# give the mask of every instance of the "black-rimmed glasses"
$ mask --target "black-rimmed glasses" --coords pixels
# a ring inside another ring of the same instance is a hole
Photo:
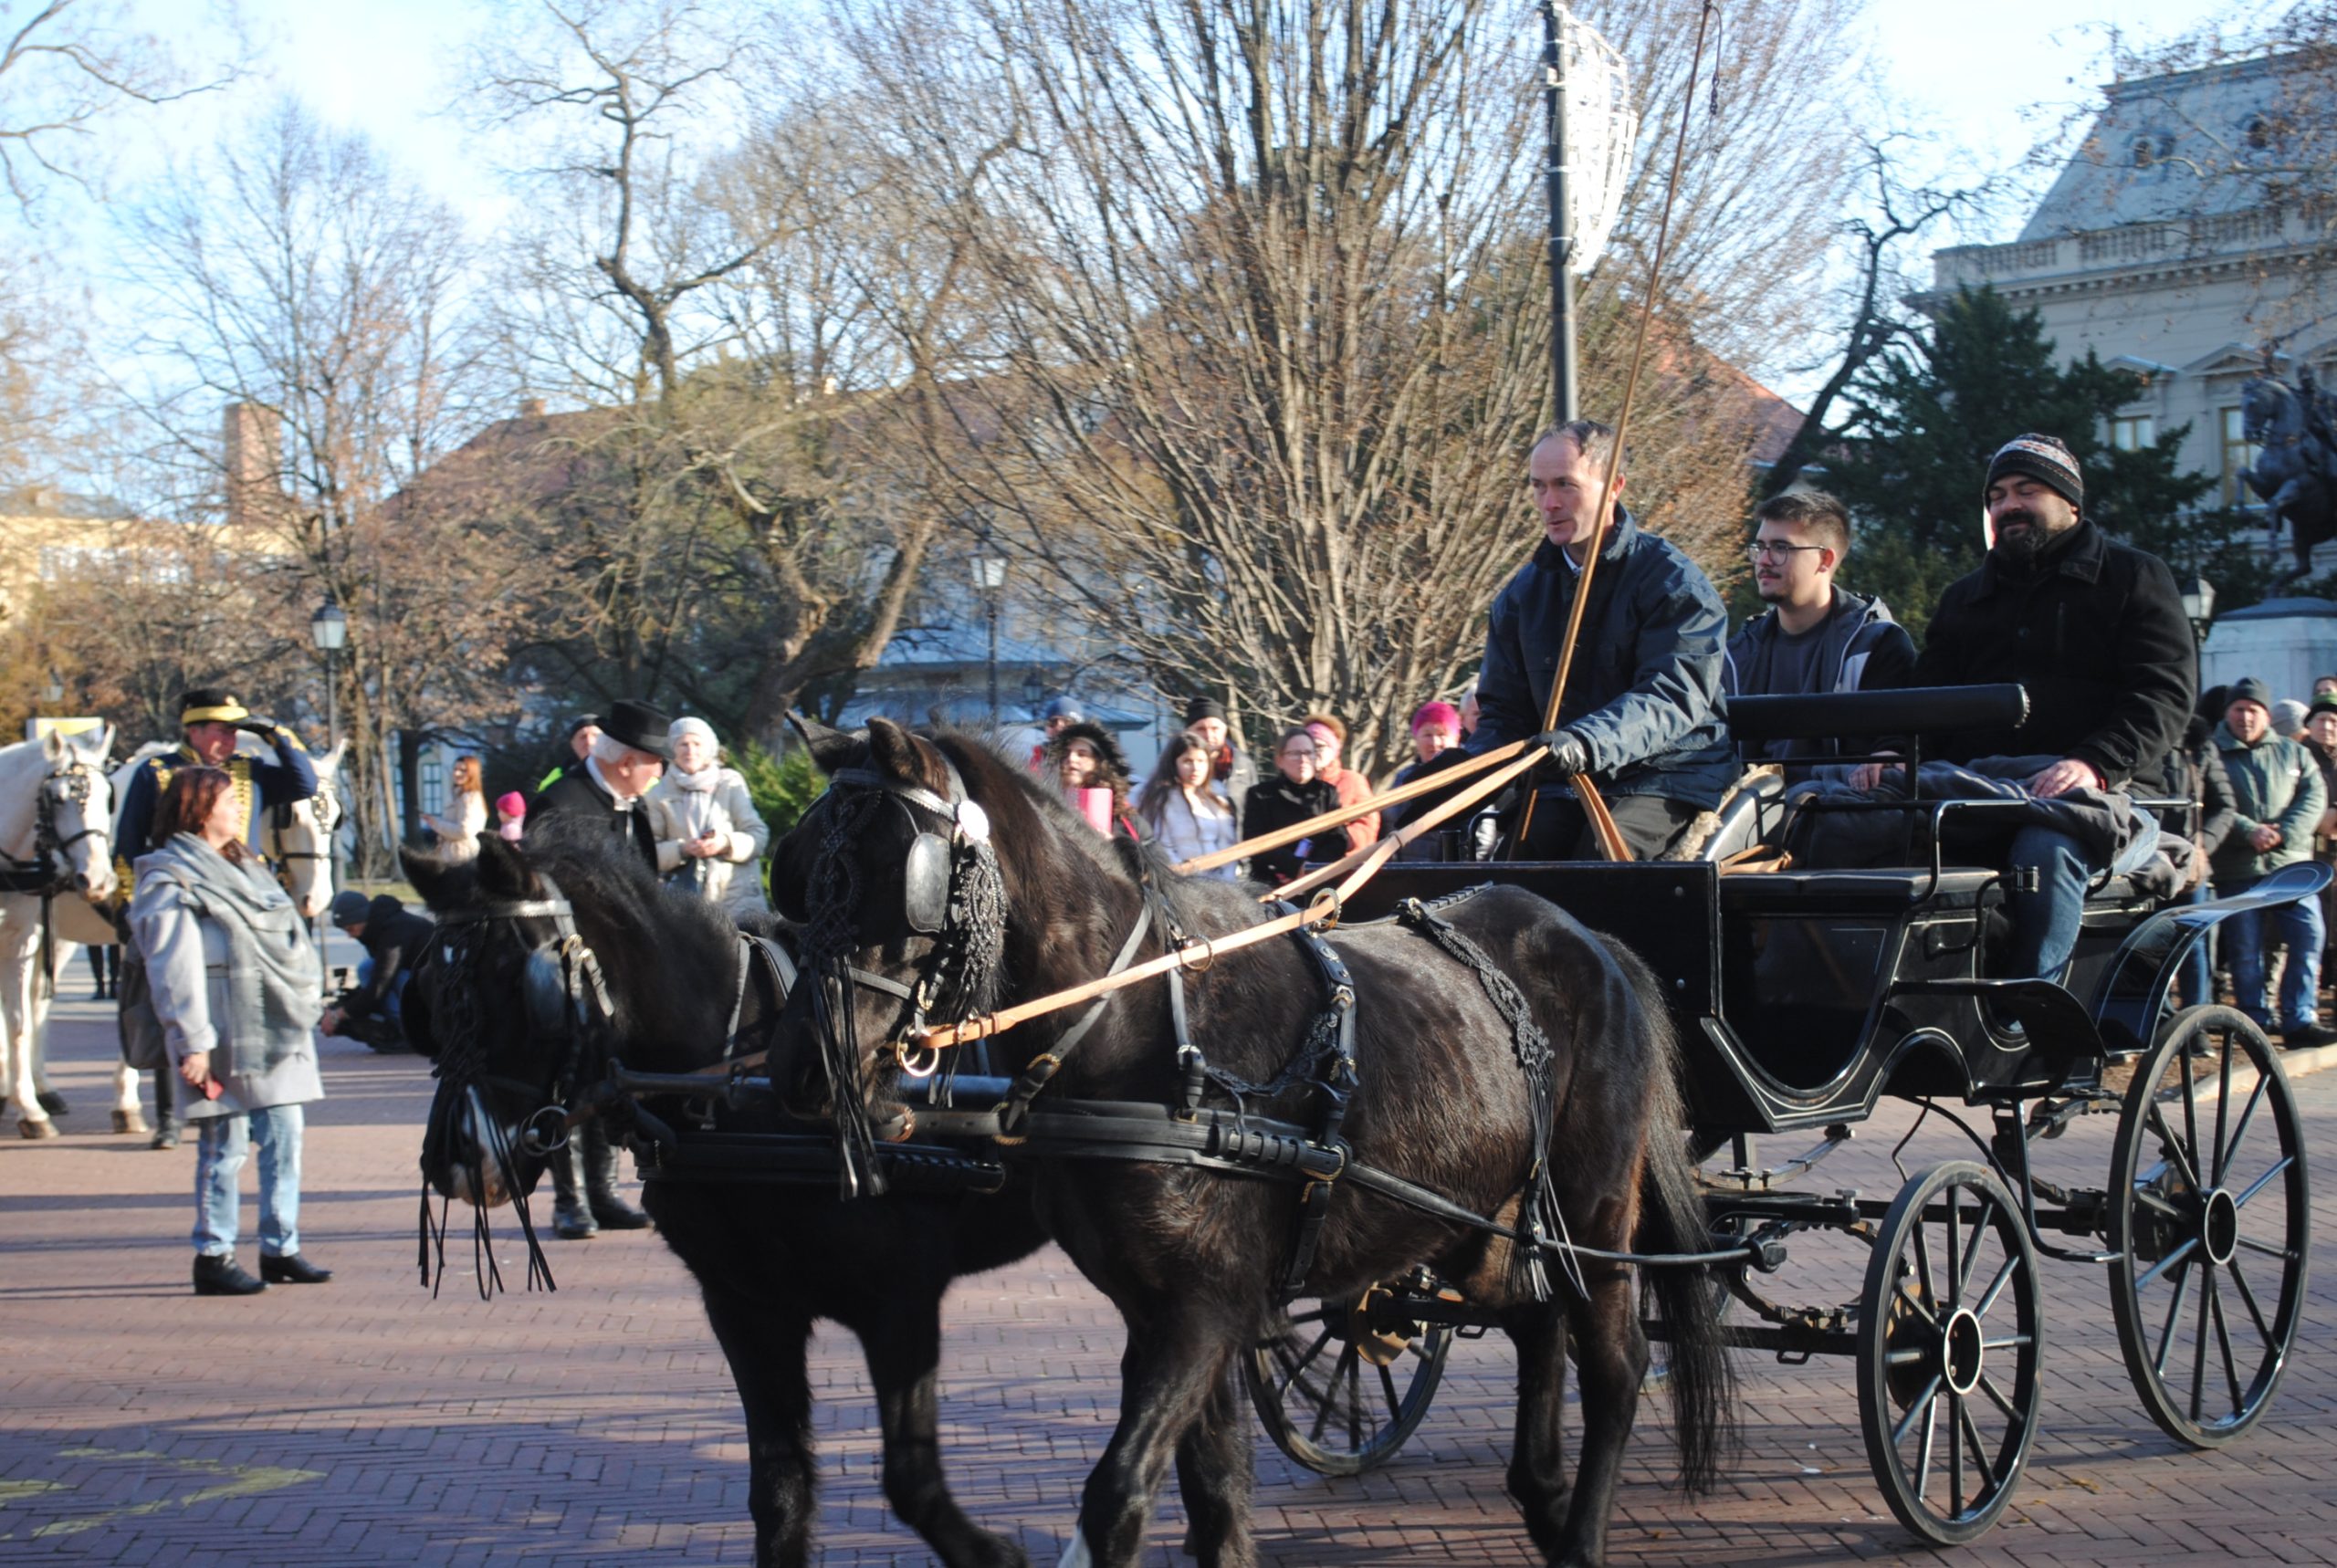
[[[1822,550],[1829,547],[1812,544],[1795,544],[1784,541],[1755,539],[1747,544],[1746,550],[1748,559],[1757,561],[1766,559],[1779,562],[1789,562],[1794,554],[1806,551]]]

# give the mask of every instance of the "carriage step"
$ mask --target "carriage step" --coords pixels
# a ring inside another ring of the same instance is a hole
[[[2093,1018],[2072,994],[2057,983],[2040,978],[1944,978],[1893,980],[1888,988],[1888,998],[1913,996],[1968,997],[1984,1003],[1981,1014],[2001,1048],[2017,1050],[2044,1045],[2084,1055],[2101,1055],[2102,1048]]]

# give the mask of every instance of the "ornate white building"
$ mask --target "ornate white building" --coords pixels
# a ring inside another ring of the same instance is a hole
[[[2130,448],[2186,423],[2183,465],[2219,477],[2218,497],[2235,505],[2257,503],[2237,475],[2254,459],[2241,434],[2239,386],[2268,361],[2287,379],[2306,364],[2327,384],[2337,377],[2337,248],[2327,213],[2297,197],[2298,183],[2327,192],[2333,84],[2323,63],[2292,54],[2121,82],[2107,88],[2108,104],[2017,238],[2006,245],[1954,247],[1934,253],[1934,300],[1960,288],[1991,285],[2016,308],[2035,308],[2061,354],[2076,358],[2087,350],[2147,378],[2143,392],[2112,421],[2112,441]],[[2337,568],[2336,544],[2317,552],[2315,571]]]

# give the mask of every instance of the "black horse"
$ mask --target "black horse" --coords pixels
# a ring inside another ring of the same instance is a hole
[[[714,905],[661,887],[636,857],[547,828],[531,831],[524,852],[487,835],[477,862],[456,866],[410,855],[410,877],[441,923],[440,941],[406,1001],[407,1027],[441,1066],[423,1174],[441,1195],[493,1206],[533,1189],[543,1166],[520,1134],[529,1119],[601,1079],[612,1057],[635,1071],[683,1073],[720,1061],[742,990],[739,932]],[[1018,1544],[976,1528],[948,1492],[938,1459],[936,1381],[941,1297],[953,1280],[1027,1256],[1044,1239],[1025,1193],[989,1198],[901,1193],[879,1202],[841,1202],[833,1171],[801,1186],[652,1179],[644,1198],[662,1237],[695,1276],[745,1411],[758,1565],[806,1563],[817,1512],[807,1343],[815,1319],[840,1322],[862,1342],[882,1424],[885,1491],[896,1511],[950,1568],[1008,1568],[1028,1563]],[[783,1132],[791,1127],[775,1109],[721,1110],[722,1133]],[[578,972],[587,949],[603,979],[606,1009],[570,1006],[593,988]],[[583,946],[561,952],[563,917]]]
[[[1506,1479],[1535,1543],[1553,1563],[1598,1563],[1649,1354],[1628,1268],[1582,1260],[1579,1281],[1539,1300],[1509,1242],[1344,1183],[1331,1201],[1300,1281],[1289,1281],[1299,1208],[1291,1186],[1175,1165],[1042,1160],[1038,1200],[1049,1230],[1127,1321],[1120,1418],[1086,1486],[1064,1565],[1136,1563],[1154,1497],[1174,1457],[1190,1519],[1187,1545],[1207,1568],[1249,1564],[1250,1452],[1231,1370],[1294,1293],[1343,1299],[1425,1264],[1500,1317],[1521,1363],[1515,1444]],[[875,719],[864,738],[806,728],[832,787],[773,855],[784,913],[806,923],[805,961],[823,980],[800,988],[781,1038],[803,1063],[836,1061],[840,1036],[854,1039],[861,1098],[834,1108],[849,1132],[896,1122],[903,1057],[923,1069],[914,1040],[921,1004],[942,1021],[1098,978],[1123,955],[1154,883],[1151,927],[1133,951],[1154,955],[1163,924],[1202,942],[1259,923],[1261,907],[1238,887],[1171,876],[1152,852],[1106,841],[989,748],[959,736],[923,739]],[[1500,987],[1420,935],[1392,925],[1347,928],[1332,938],[1359,1001],[1343,1131],[1356,1164],[1406,1176],[1477,1214],[1516,1224],[1537,1209],[1530,1166],[1546,1145],[1566,1232],[1585,1248],[1694,1254],[1709,1246],[1681,1130],[1674,1045],[1652,977],[1638,961],[1532,894],[1493,888],[1441,914],[1509,981],[1547,1043],[1540,1094],[1523,1069],[1525,1030],[1492,998]],[[1227,954],[1188,980],[1189,1035],[1210,1062],[1210,1093],[1245,1092],[1252,1113],[1308,1124],[1319,1089],[1277,1077],[1319,1034],[1324,983],[1297,941],[1281,938]],[[1187,1083],[1162,981],[1116,991],[1091,1022],[1075,1008],[1017,1026],[996,1040],[1011,1069],[1052,1079],[1044,1097],[1178,1104]],[[1685,1480],[1707,1483],[1731,1426],[1731,1375],[1703,1270],[1672,1267],[1648,1275],[1673,1343],[1671,1385]],[[1571,1485],[1562,1468],[1563,1381],[1569,1331],[1583,1383],[1584,1452]]]

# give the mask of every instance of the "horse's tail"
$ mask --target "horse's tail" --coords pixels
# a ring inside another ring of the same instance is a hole
[[[1710,1490],[1737,1438],[1735,1375],[1721,1331],[1720,1306],[1708,1267],[1657,1266],[1641,1270],[1658,1322],[1667,1331],[1670,1394],[1683,1488],[1697,1493]],[[1650,1066],[1649,1107],[1636,1250],[1651,1254],[1692,1254],[1713,1249],[1703,1204],[1690,1160],[1679,1082],[1679,1048],[1660,981],[1642,961],[1627,948],[1610,942],[1609,948],[1625,969],[1640,1003],[1640,1057]]]

